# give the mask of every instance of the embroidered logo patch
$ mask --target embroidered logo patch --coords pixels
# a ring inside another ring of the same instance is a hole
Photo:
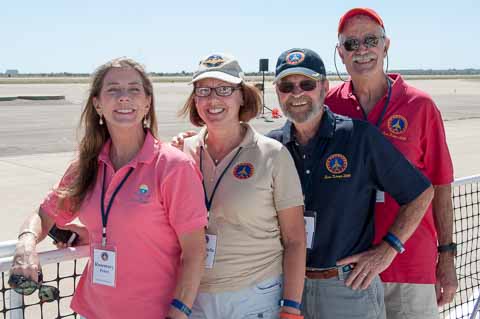
[[[202,61],[202,64],[208,67],[215,67],[219,66],[224,63],[224,60],[222,56],[218,55],[211,55],[206,59]]]
[[[387,123],[389,131],[395,134],[401,134],[405,132],[407,130],[408,126],[408,122],[406,118],[400,115],[394,115],[389,118]]]
[[[141,184],[135,193],[134,200],[138,202],[146,203],[148,202],[151,195],[150,192],[148,185],[144,184]]]
[[[149,190],[147,185],[143,184],[139,186],[139,194],[144,194],[148,193]]]
[[[286,57],[286,63],[290,65],[296,65],[300,63],[305,59],[305,55],[303,52],[299,51],[289,53]]]
[[[237,165],[236,165],[233,170],[233,174],[236,178],[241,179],[247,179],[254,175],[254,166],[250,163],[241,163]]]
[[[347,158],[344,155],[340,154],[332,154],[327,158],[326,163],[326,167],[329,172],[333,174],[340,174],[344,172],[347,168],[348,164]]]

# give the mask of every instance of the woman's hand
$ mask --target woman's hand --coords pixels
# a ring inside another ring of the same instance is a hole
[[[38,282],[38,274],[41,268],[38,255],[36,251],[36,243],[37,239],[34,233],[26,232],[19,237],[17,244],[12,266],[10,270],[10,276],[14,274],[23,276],[36,282]]]
[[[193,131],[189,130],[191,131],[182,132],[172,138],[170,144],[178,149],[183,151],[184,141],[186,138],[194,136],[198,134],[197,132]]]

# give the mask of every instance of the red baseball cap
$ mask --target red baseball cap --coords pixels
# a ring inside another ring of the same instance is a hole
[[[345,13],[341,18],[339,22],[338,29],[338,34],[340,34],[344,27],[347,21],[351,18],[358,15],[365,15],[371,18],[376,22],[384,29],[384,24],[380,16],[373,9],[367,8],[353,8]]]

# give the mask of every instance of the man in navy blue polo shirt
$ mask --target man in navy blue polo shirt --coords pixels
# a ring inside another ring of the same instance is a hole
[[[380,134],[378,130],[367,122],[336,115],[323,105],[325,95],[329,86],[323,62],[316,53],[308,49],[291,49],[281,54],[277,61],[275,82],[279,103],[288,120],[283,128],[270,132],[269,136],[282,142],[289,150],[293,157],[301,179],[305,200],[305,222],[307,229],[307,269],[303,301],[303,310],[306,318],[385,318],[383,290],[378,274],[389,266],[396,254],[403,252],[405,243],[419,224],[433,196],[433,190],[428,180],[419,172]],[[389,193],[400,205],[398,216],[382,242],[376,246],[372,245],[374,234],[374,214],[375,196],[377,189]]]

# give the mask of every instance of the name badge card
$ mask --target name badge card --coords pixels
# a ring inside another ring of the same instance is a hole
[[[215,257],[216,251],[217,235],[207,234],[206,235],[206,253],[205,268],[208,269],[212,269],[214,264]]]
[[[310,211],[306,210],[304,213],[305,230],[306,234],[307,245],[307,249],[312,249],[313,245],[316,223],[316,215],[317,215],[315,211]]]
[[[384,203],[385,201],[385,193],[382,191],[377,190],[376,193],[376,202],[379,203]]]
[[[115,287],[116,283],[116,249],[112,247],[105,247],[97,245],[92,248],[92,259],[93,263],[92,268],[93,273],[92,276],[92,280],[93,284]]]

